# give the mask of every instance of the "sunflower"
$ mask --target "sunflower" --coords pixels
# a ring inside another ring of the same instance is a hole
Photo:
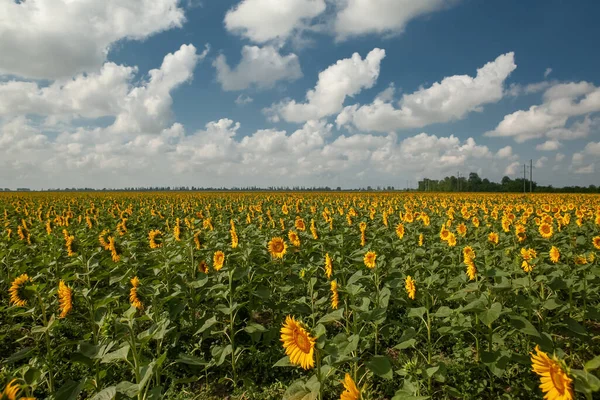
[[[497,245],[499,241],[499,237],[497,233],[493,232],[490,232],[488,236],[488,241],[492,243]]]
[[[138,295],[138,287],[140,286],[140,282],[139,278],[136,276],[130,280],[132,287],[130,290],[130,297],[129,297],[131,305],[135,307],[136,309],[141,310],[143,309],[143,304],[141,300]]]
[[[375,268],[376,264],[376,260],[377,254],[373,251],[369,251],[365,254],[364,259],[364,263],[367,267],[371,269]]]
[[[63,280],[60,280],[59,285],[58,291],[59,305],[60,314],[59,318],[64,318],[71,311],[72,307],[72,290],[65,284]]]
[[[201,261],[198,267],[199,271],[205,274],[207,274],[209,271],[207,263],[205,261]]]
[[[200,250],[201,246],[200,239],[199,240],[200,233],[199,231],[194,234],[193,238],[195,245],[196,250]]]
[[[110,233],[110,230],[103,230],[99,236],[99,242],[102,247],[106,250],[110,250],[109,245],[107,241],[107,235],[111,234]]]
[[[213,256],[213,260],[214,268],[217,272],[218,271],[222,268],[224,263],[225,257],[224,253],[221,251],[216,251]]]
[[[300,239],[298,235],[295,231],[291,230],[288,233],[288,237],[290,241],[295,247],[299,247],[300,245]]]
[[[450,231],[445,228],[447,227],[443,226],[442,227],[440,231],[440,239],[444,241],[447,241],[449,237],[450,233]]]
[[[314,219],[311,219],[311,221],[310,230],[313,237],[313,239],[317,240],[318,239],[318,235],[317,230],[316,228]]]
[[[553,233],[553,229],[552,225],[549,224],[544,222],[545,223],[540,224],[539,228],[539,232],[542,237],[546,239],[548,239],[552,237]]]
[[[16,400],[17,396],[17,394],[20,389],[19,385],[16,384],[17,379],[12,379],[6,386],[0,397],[1,399]]]
[[[418,244],[420,247],[423,246],[423,241],[424,237],[423,234],[420,234],[419,237]]]
[[[295,228],[300,231],[304,231],[306,230],[306,226],[304,221],[302,218],[298,217],[296,217],[295,224]]]
[[[237,247],[239,242],[238,237],[238,236],[235,230],[231,229],[233,230],[230,230],[231,240],[231,248],[233,248],[233,249]]]
[[[600,236],[597,236],[592,239],[593,246],[597,249],[600,250]]]
[[[463,257],[465,260],[470,259],[474,259],[475,257],[475,253],[472,247],[471,246],[467,246],[463,248]]]
[[[344,381],[342,381],[345,391],[340,395],[340,400],[360,400],[360,392],[355,383],[351,377],[350,374],[346,373]]]
[[[464,262],[466,266],[467,264],[467,269],[466,273],[468,276],[470,281],[471,280],[475,280],[477,274],[477,270],[473,260],[474,259],[466,258]]]
[[[111,252],[111,257],[114,263],[115,262],[116,263],[120,261],[120,255],[118,254],[115,242],[115,239],[111,236],[108,237],[109,243],[109,249]]]
[[[268,246],[268,250],[272,257],[274,258],[278,258],[282,259],[284,255],[286,252],[287,246],[284,240],[280,237],[274,237],[269,241]]]
[[[27,274],[22,274],[13,281],[9,290],[10,298],[10,302],[17,306],[22,307],[27,304],[27,299],[23,298],[19,292],[23,287],[26,282],[31,281]]]
[[[400,240],[401,239],[402,239],[405,233],[405,229],[403,224],[402,223],[398,223],[395,230],[396,234]]]
[[[549,253],[550,259],[553,263],[557,263],[559,260],[560,256],[560,252],[558,248],[554,246],[553,245]]]
[[[325,260],[325,269],[326,275],[328,279],[331,277],[332,273],[332,261],[328,253],[326,253]]]
[[[569,377],[566,369],[558,359],[554,356],[551,358],[536,345],[535,349],[536,354],[530,353],[532,365],[532,371],[540,376],[540,388],[545,394],[544,399],[549,400],[573,400],[575,397],[572,387],[573,380]]]
[[[331,298],[331,304],[333,310],[338,309],[339,299],[339,297],[337,289],[337,282],[338,281],[334,280],[330,282],[330,289],[332,293]]]
[[[532,271],[533,269],[533,265],[528,262],[527,260],[523,260],[521,267],[524,271],[524,272],[528,273]]]
[[[449,233],[449,236],[447,242],[450,247],[452,247],[456,246],[457,241],[455,236],[454,233]]]
[[[162,247],[162,242],[157,240],[162,236],[162,234],[160,230],[151,230],[149,233],[149,244],[151,249],[154,249]]]
[[[287,316],[284,324],[280,331],[281,335],[280,339],[283,344],[286,355],[288,355],[291,363],[297,365],[299,365],[306,370],[314,367],[314,348],[316,339],[311,336],[304,327],[301,322],[297,321],[291,316]]]
[[[464,223],[460,223],[462,224],[458,225],[456,229],[459,234],[463,237],[465,236],[467,232],[467,228],[465,224]]]
[[[414,300],[416,295],[416,289],[415,282],[410,275],[406,277],[405,282],[405,289],[410,299]]]

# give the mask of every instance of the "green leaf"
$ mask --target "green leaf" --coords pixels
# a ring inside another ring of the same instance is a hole
[[[584,365],[585,370],[590,371],[594,370],[600,367],[600,356],[596,356],[596,357],[589,361],[585,363],[585,367]]]
[[[422,318],[425,313],[426,313],[427,309],[424,307],[420,307],[416,308],[411,308],[408,313],[408,317],[411,317]]]
[[[380,356],[375,356],[369,361],[365,363],[365,366],[372,372],[376,375],[382,377],[386,379],[392,379],[393,375],[393,372],[391,364],[389,360],[386,356],[378,355]]]
[[[401,342],[394,346],[395,349],[402,350],[412,346],[417,342],[414,338],[416,335],[416,331],[413,327],[408,327],[403,333],[399,340]]]
[[[502,310],[502,306],[500,303],[496,302],[491,305],[490,309],[487,310],[479,314],[479,318],[481,322],[483,322],[486,326],[490,326],[494,321],[498,319],[500,315]]]
[[[447,317],[451,315],[452,311],[449,307],[445,306],[441,306],[436,312],[437,313],[433,314],[434,316],[439,318],[443,318]]]
[[[203,326],[199,329],[198,330],[195,334],[196,335],[200,333],[202,333],[214,325],[218,322],[215,316],[213,316],[204,322]]]
[[[128,344],[113,352],[107,354],[102,357],[101,362],[102,363],[109,363],[114,361],[123,360],[127,360],[128,355],[130,348],[129,344]]]
[[[208,362],[201,358],[191,355],[183,354],[182,352],[175,361],[176,363],[180,363],[190,365],[200,366],[204,366],[208,365]]]
[[[70,380],[54,393],[54,400],[77,400],[79,394],[83,388],[85,383],[85,379],[79,382],[77,382]]]
[[[339,309],[327,314],[320,319],[319,318],[318,324],[323,324],[331,322],[338,321],[343,317],[344,309],[343,307]]]
[[[531,336],[540,337],[540,333],[528,320],[521,316],[515,315],[510,315],[511,325],[521,332]]]
[[[29,356],[34,353],[36,349],[35,347],[27,347],[20,350],[9,357],[3,362],[7,364],[12,363],[13,363],[22,359],[31,357]]]
[[[119,393],[123,394],[130,398],[135,396],[138,394],[139,390],[139,385],[133,383],[128,381],[123,381],[119,383],[118,383],[116,387],[116,391]]]
[[[317,400],[319,393],[319,388],[317,384],[317,390],[314,390],[314,386],[309,387],[302,381],[297,381],[290,385],[283,396],[283,400]]]
[[[283,357],[274,364],[273,367],[292,367],[294,366],[290,361],[289,357],[287,355]]]
[[[116,386],[111,386],[104,389],[91,398],[90,400],[111,400],[115,397],[117,392],[116,390]]]
[[[244,329],[247,333],[251,334],[256,333],[266,332],[267,330],[265,327],[259,324],[254,322],[251,322],[247,324],[247,325]]]

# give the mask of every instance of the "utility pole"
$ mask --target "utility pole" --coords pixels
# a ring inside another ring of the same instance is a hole
[[[524,193],[525,195],[526,191],[526,164],[524,164],[524,166],[523,173],[524,173],[523,177]]]
[[[532,159],[530,159],[530,193],[532,193],[532,170],[533,168]]]

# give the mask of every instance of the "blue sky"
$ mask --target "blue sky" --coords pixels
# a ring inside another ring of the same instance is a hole
[[[600,154],[600,54],[596,51],[600,28],[594,19],[600,12],[600,3],[592,1],[436,0],[185,0],[138,0],[108,1],[101,8],[91,0],[82,0],[78,5],[40,0],[17,4],[12,0],[0,0],[0,12],[11,17],[0,23],[0,115],[0,187],[112,187],[150,185],[230,186],[319,185],[350,187],[416,184],[417,179],[475,171],[496,181],[506,174],[516,178],[530,158],[536,165],[533,178],[542,184],[600,184],[596,176]],[[314,101],[307,103],[307,92],[317,88]],[[37,25],[37,33],[26,29]],[[477,74],[487,64],[486,73]]]

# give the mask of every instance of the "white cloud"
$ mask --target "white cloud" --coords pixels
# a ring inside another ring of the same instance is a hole
[[[185,19],[183,10],[178,6],[178,0],[104,0],[99,2],[94,0],[71,1],[65,0],[32,0],[17,2],[10,0],[0,0],[0,75],[9,74],[28,78],[51,79],[70,77],[82,72],[97,72],[105,62],[110,46],[122,39],[142,40],[155,33],[181,26]]]
[[[595,166],[593,163],[583,167],[577,168],[575,171],[576,174],[593,174],[595,170]]]
[[[417,1],[407,0],[338,0],[336,4],[340,6],[336,15],[333,29],[337,39],[342,40],[349,37],[367,34],[397,34],[402,32],[409,21],[420,16],[428,14],[448,6],[449,2],[442,0],[421,0]]]
[[[512,176],[516,175],[518,171],[520,166],[521,166],[520,162],[516,161],[510,164],[505,168],[504,173],[505,176]]]
[[[559,141],[555,140],[549,140],[545,142],[536,146],[536,150],[543,151],[554,151],[561,147],[561,143]]]
[[[496,152],[496,157],[501,158],[499,159],[504,159],[512,157],[513,154],[511,146],[506,146],[498,150],[497,154]]]
[[[235,68],[231,69],[227,63],[225,56],[221,54],[216,59],[213,64],[217,71],[217,79],[224,90],[229,91],[243,90],[253,86],[260,88],[270,88],[278,81],[284,80],[291,81],[301,78],[303,76],[298,58],[294,53],[283,56],[279,54],[278,50],[271,46],[266,46],[262,48],[255,46],[244,46],[242,50],[242,58],[239,64]]]
[[[580,165],[583,161],[584,159],[584,155],[581,153],[577,152],[572,155],[572,165]]]
[[[562,153],[557,153],[555,157],[555,161],[557,162],[561,162],[565,157],[566,156]]]
[[[585,137],[589,134],[591,128],[600,124],[600,118],[590,118],[590,114],[600,111],[600,89],[592,84],[587,82],[556,83],[545,91],[542,104],[532,106],[527,110],[520,110],[505,116],[495,129],[483,135],[493,137],[513,137],[516,142],[523,142],[535,138],[548,137],[552,139],[568,140]],[[568,119],[584,115],[584,120],[573,123],[570,127],[566,127]]]
[[[544,156],[535,161],[534,168],[543,168],[546,163],[548,160],[548,158]]]
[[[242,106],[246,104],[252,103],[254,99],[253,98],[249,96],[244,94],[239,94],[235,101],[235,103],[238,105]]]
[[[587,154],[596,156],[600,156],[600,142],[589,142],[585,147],[584,152]]]
[[[312,19],[325,11],[326,5],[324,0],[242,0],[239,4],[227,12],[224,19],[225,26],[228,31],[239,34],[257,43],[263,43],[271,41],[283,42],[296,32],[303,29]]]
[[[552,68],[548,68],[550,67],[546,68],[545,72],[544,73],[544,78],[547,78],[550,74],[552,72]]]
[[[381,61],[385,56],[385,50],[374,48],[363,60],[358,53],[354,53],[351,58],[342,59],[319,73],[318,81],[314,89],[307,92],[307,103],[298,103],[294,100],[275,104],[263,111],[273,120],[277,121],[280,117],[289,122],[303,122],[309,120],[322,118],[336,113],[340,111],[346,98],[356,95],[366,88],[371,88],[375,83],[379,75]]]
[[[477,74],[474,78],[467,75],[458,75],[447,77],[428,88],[422,88],[411,94],[405,94],[398,103],[400,108],[396,109],[393,105],[380,99],[376,99],[372,104],[363,106],[355,105],[345,107],[336,120],[338,127],[352,124],[360,130],[386,132],[401,129],[420,127],[435,123],[452,121],[464,118],[470,112],[479,112],[485,104],[497,102],[503,97],[503,82],[516,67],[513,53],[507,53],[486,64],[477,70]]]

